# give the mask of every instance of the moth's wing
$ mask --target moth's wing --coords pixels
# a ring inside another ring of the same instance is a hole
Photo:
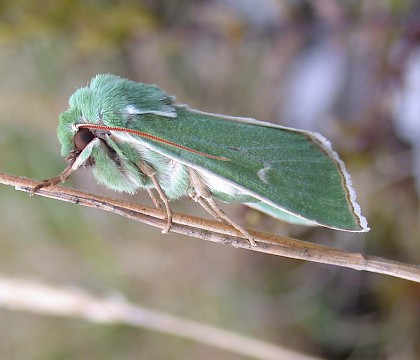
[[[263,203],[311,223],[342,230],[359,232],[368,231],[367,223],[355,199],[355,193],[352,188],[350,178],[343,163],[332,149],[328,141],[320,135],[313,133],[284,127],[247,118],[238,118],[200,112],[183,106],[177,106],[177,118],[150,115],[130,119],[130,128],[135,128],[144,132],[205,153],[230,159],[230,161],[215,160],[151,140],[136,137],[137,141],[155,151],[202,171],[215,175],[241,191],[250,195]]]
[[[294,224],[310,226],[315,224],[312,222],[296,216],[272,206],[262,202],[255,202],[253,203],[243,203],[247,206],[260,211],[271,216],[280,220]]]

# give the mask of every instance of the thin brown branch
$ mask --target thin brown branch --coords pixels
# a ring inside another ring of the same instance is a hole
[[[251,247],[248,240],[244,238],[234,229],[229,226],[219,222],[182,214],[174,213],[171,231],[182,234],[206,240],[265,253],[303,260],[339,266],[358,270],[384,274],[420,283],[420,267],[418,266],[389,260],[378,257],[344,251],[331,247],[310,243],[286,237],[278,236],[253,230],[249,230],[258,244],[256,247]],[[121,200],[96,195],[61,186],[51,186],[39,190],[36,194],[47,197],[107,211],[163,229],[166,223],[165,218],[166,212],[162,210]],[[0,173],[0,183],[12,186],[21,191],[29,192],[40,182],[34,180]]]

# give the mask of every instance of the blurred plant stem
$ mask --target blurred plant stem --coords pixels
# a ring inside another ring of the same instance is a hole
[[[187,215],[174,213],[171,231],[193,237],[255,251],[297,259],[349,268],[357,270],[384,274],[420,283],[420,267],[417,266],[389,260],[378,257],[344,251],[330,247],[252,230],[248,230],[253,236],[259,246],[252,247],[247,239],[243,238],[236,230],[229,226],[219,222]],[[112,212],[116,214],[160,228],[164,228],[166,224],[166,211],[121,200],[104,197],[61,186],[51,186],[39,190],[36,194],[54,199]],[[0,173],[0,183],[12,186],[21,191],[31,192],[40,181]]]
[[[0,306],[14,311],[28,311],[28,312],[48,315],[81,318],[90,322],[112,324],[123,324],[156,331],[184,338],[254,358],[270,360],[278,359],[311,360],[316,358],[308,356],[271,344],[207,325],[131,304],[121,297],[114,297],[102,298],[96,297],[80,289],[75,288],[69,289],[56,287],[38,282],[0,276]]]

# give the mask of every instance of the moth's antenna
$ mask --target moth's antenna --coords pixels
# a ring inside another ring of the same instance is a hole
[[[170,141],[165,139],[160,138],[146,133],[144,132],[132,129],[102,125],[94,124],[77,124],[75,128],[82,128],[95,129],[107,131],[113,131],[124,132],[136,135],[137,136],[153,140],[174,147],[196,154],[202,156],[213,159],[223,161],[230,161],[230,159],[209,154],[198,151]]]

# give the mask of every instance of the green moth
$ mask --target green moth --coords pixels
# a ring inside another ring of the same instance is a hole
[[[163,232],[169,232],[173,213],[169,201],[188,195],[215,217],[232,225],[255,245],[253,238],[245,229],[227,216],[216,203],[215,199],[227,202],[239,202],[284,221],[306,225],[318,225],[339,230],[355,232],[365,232],[369,230],[366,219],[362,215],[348,174],[343,163],[324,137],[316,133],[295,129],[242,117],[234,117],[203,112],[176,103],[174,99],[156,86],[133,82],[111,74],[101,74],[92,79],[89,86],[78,89],[69,99],[69,109],[60,115],[57,132],[61,147],[61,152],[68,162],[68,167],[57,177],[43,181],[34,190],[64,181],[79,167],[91,167],[98,182],[116,191],[133,193],[140,189],[147,190],[156,206],[164,205],[167,215],[167,222]]]

